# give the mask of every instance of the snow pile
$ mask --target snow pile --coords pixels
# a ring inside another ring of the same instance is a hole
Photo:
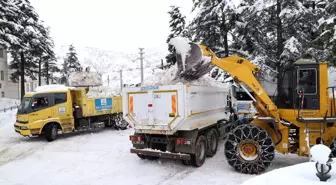
[[[315,162],[319,162],[321,164],[327,164],[328,160],[329,160],[329,156],[331,152],[331,149],[328,147],[322,144],[317,144],[319,145],[314,145],[310,150],[311,156],[312,154],[312,158]]]
[[[77,87],[92,86],[98,86],[103,85],[102,82],[102,75],[97,72],[88,72],[84,71],[82,72],[74,72],[69,75],[69,79],[68,79],[70,87],[71,86]]]
[[[155,71],[154,75],[147,77],[144,81],[144,86],[151,86],[170,85],[174,85],[182,83],[183,84],[188,84],[198,86],[203,86],[222,87],[226,86],[230,83],[221,83],[210,77],[211,76],[206,75],[196,80],[192,81],[187,81],[179,79],[175,79],[175,76],[177,72],[177,66],[175,65],[173,66],[167,70],[159,70],[159,69]]]
[[[87,94],[86,95],[90,98],[100,98],[107,97],[120,96],[121,94],[121,93],[120,89],[113,88],[106,86],[99,86],[95,87],[89,87],[89,90]]]
[[[53,85],[45,85],[36,87],[35,92],[40,92],[53,91],[66,90],[70,89],[69,88],[63,85],[55,84],[51,84]]]
[[[332,170],[330,171],[331,177],[327,182],[320,182],[316,174],[317,173],[314,162],[308,162],[304,163],[295,165],[274,170],[270,172],[259,175],[247,180],[243,183],[240,185],[282,185],[286,184],[309,185],[317,185],[321,184],[326,185],[336,184],[336,166],[334,163],[332,166]],[[278,179],[281,178],[281,180]]]

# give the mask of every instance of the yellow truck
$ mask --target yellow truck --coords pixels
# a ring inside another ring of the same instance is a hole
[[[59,131],[63,133],[68,133],[82,131],[93,130],[106,127],[114,127],[122,130],[127,129],[128,124],[122,117],[122,96],[98,97],[93,98],[86,96],[90,88],[84,87],[67,87],[63,86],[62,88],[45,88],[45,90],[30,93],[26,93],[19,107],[16,117],[16,121],[14,125],[15,131],[23,136],[37,136],[44,135],[49,142],[57,139]]]

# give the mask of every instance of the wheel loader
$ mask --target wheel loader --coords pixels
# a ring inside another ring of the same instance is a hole
[[[336,111],[334,87],[328,87],[328,64],[325,62],[318,63],[302,59],[297,61],[290,67],[285,69],[281,83],[278,88],[277,101],[273,101],[262,86],[258,81],[256,76],[261,70],[260,68],[244,58],[237,56],[230,56],[223,58],[218,58],[215,54],[209,47],[196,43],[186,42],[190,50],[186,53],[182,53],[185,48],[179,49],[184,44],[180,44],[175,47],[178,70],[177,75],[178,78],[188,80],[195,80],[208,73],[215,66],[230,74],[236,84],[246,91],[251,97],[258,114],[252,121],[236,121],[227,135],[225,143],[225,155],[229,165],[239,172],[246,174],[259,174],[265,172],[271,164],[275,156],[275,150],[283,154],[290,153],[294,153],[300,156],[310,156],[309,152],[311,147],[316,144],[323,144],[329,146],[332,152],[330,157],[336,157]],[[254,95],[249,92],[252,91]]]

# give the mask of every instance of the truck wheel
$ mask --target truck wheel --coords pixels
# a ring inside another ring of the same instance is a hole
[[[275,147],[272,139],[265,130],[259,127],[251,125],[240,125],[230,132],[228,136],[227,140],[225,144],[225,155],[230,166],[234,168],[237,171],[246,174],[259,174],[265,171],[270,166],[273,159],[275,155]]]
[[[191,164],[196,167],[199,167],[203,165],[205,161],[206,155],[206,148],[207,150],[206,140],[204,136],[202,135],[200,135],[197,139],[195,146],[195,155],[194,153],[191,157]]]
[[[125,130],[126,130],[128,126],[128,122],[124,119],[122,113],[119,113],[116,117],[115,121],[115,125],[116,129]]]
[[[217,151],[219,138],[218,133],[216,129],[212,129],[206,133],[207,144],[207,148],[206,153],[207,157],[213,157],[216,153]]]
[[[46,140],[49,142],[56,140],[58,136],[58,125],[56,124],[53,124],[49,125],[46,129]]]

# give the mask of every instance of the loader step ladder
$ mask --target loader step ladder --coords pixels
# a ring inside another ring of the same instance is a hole
[[[325,123],[321,123],[320,125],[320,129],[316,130],[316,129],[314,130],[310,129],[309,124],[309,122],[306,122],[305,130],[306,136],[306,140],[308,149],[308,153],[309,161],[311,161],[311,155],[310,151],[311,147],[312,147],[316,144],[312,144],[310,141],[310,137],[311,133],[319,133],[321,140],[320,139],[320,144],[323,144],[322,137],[322,135],[325,131]]]

